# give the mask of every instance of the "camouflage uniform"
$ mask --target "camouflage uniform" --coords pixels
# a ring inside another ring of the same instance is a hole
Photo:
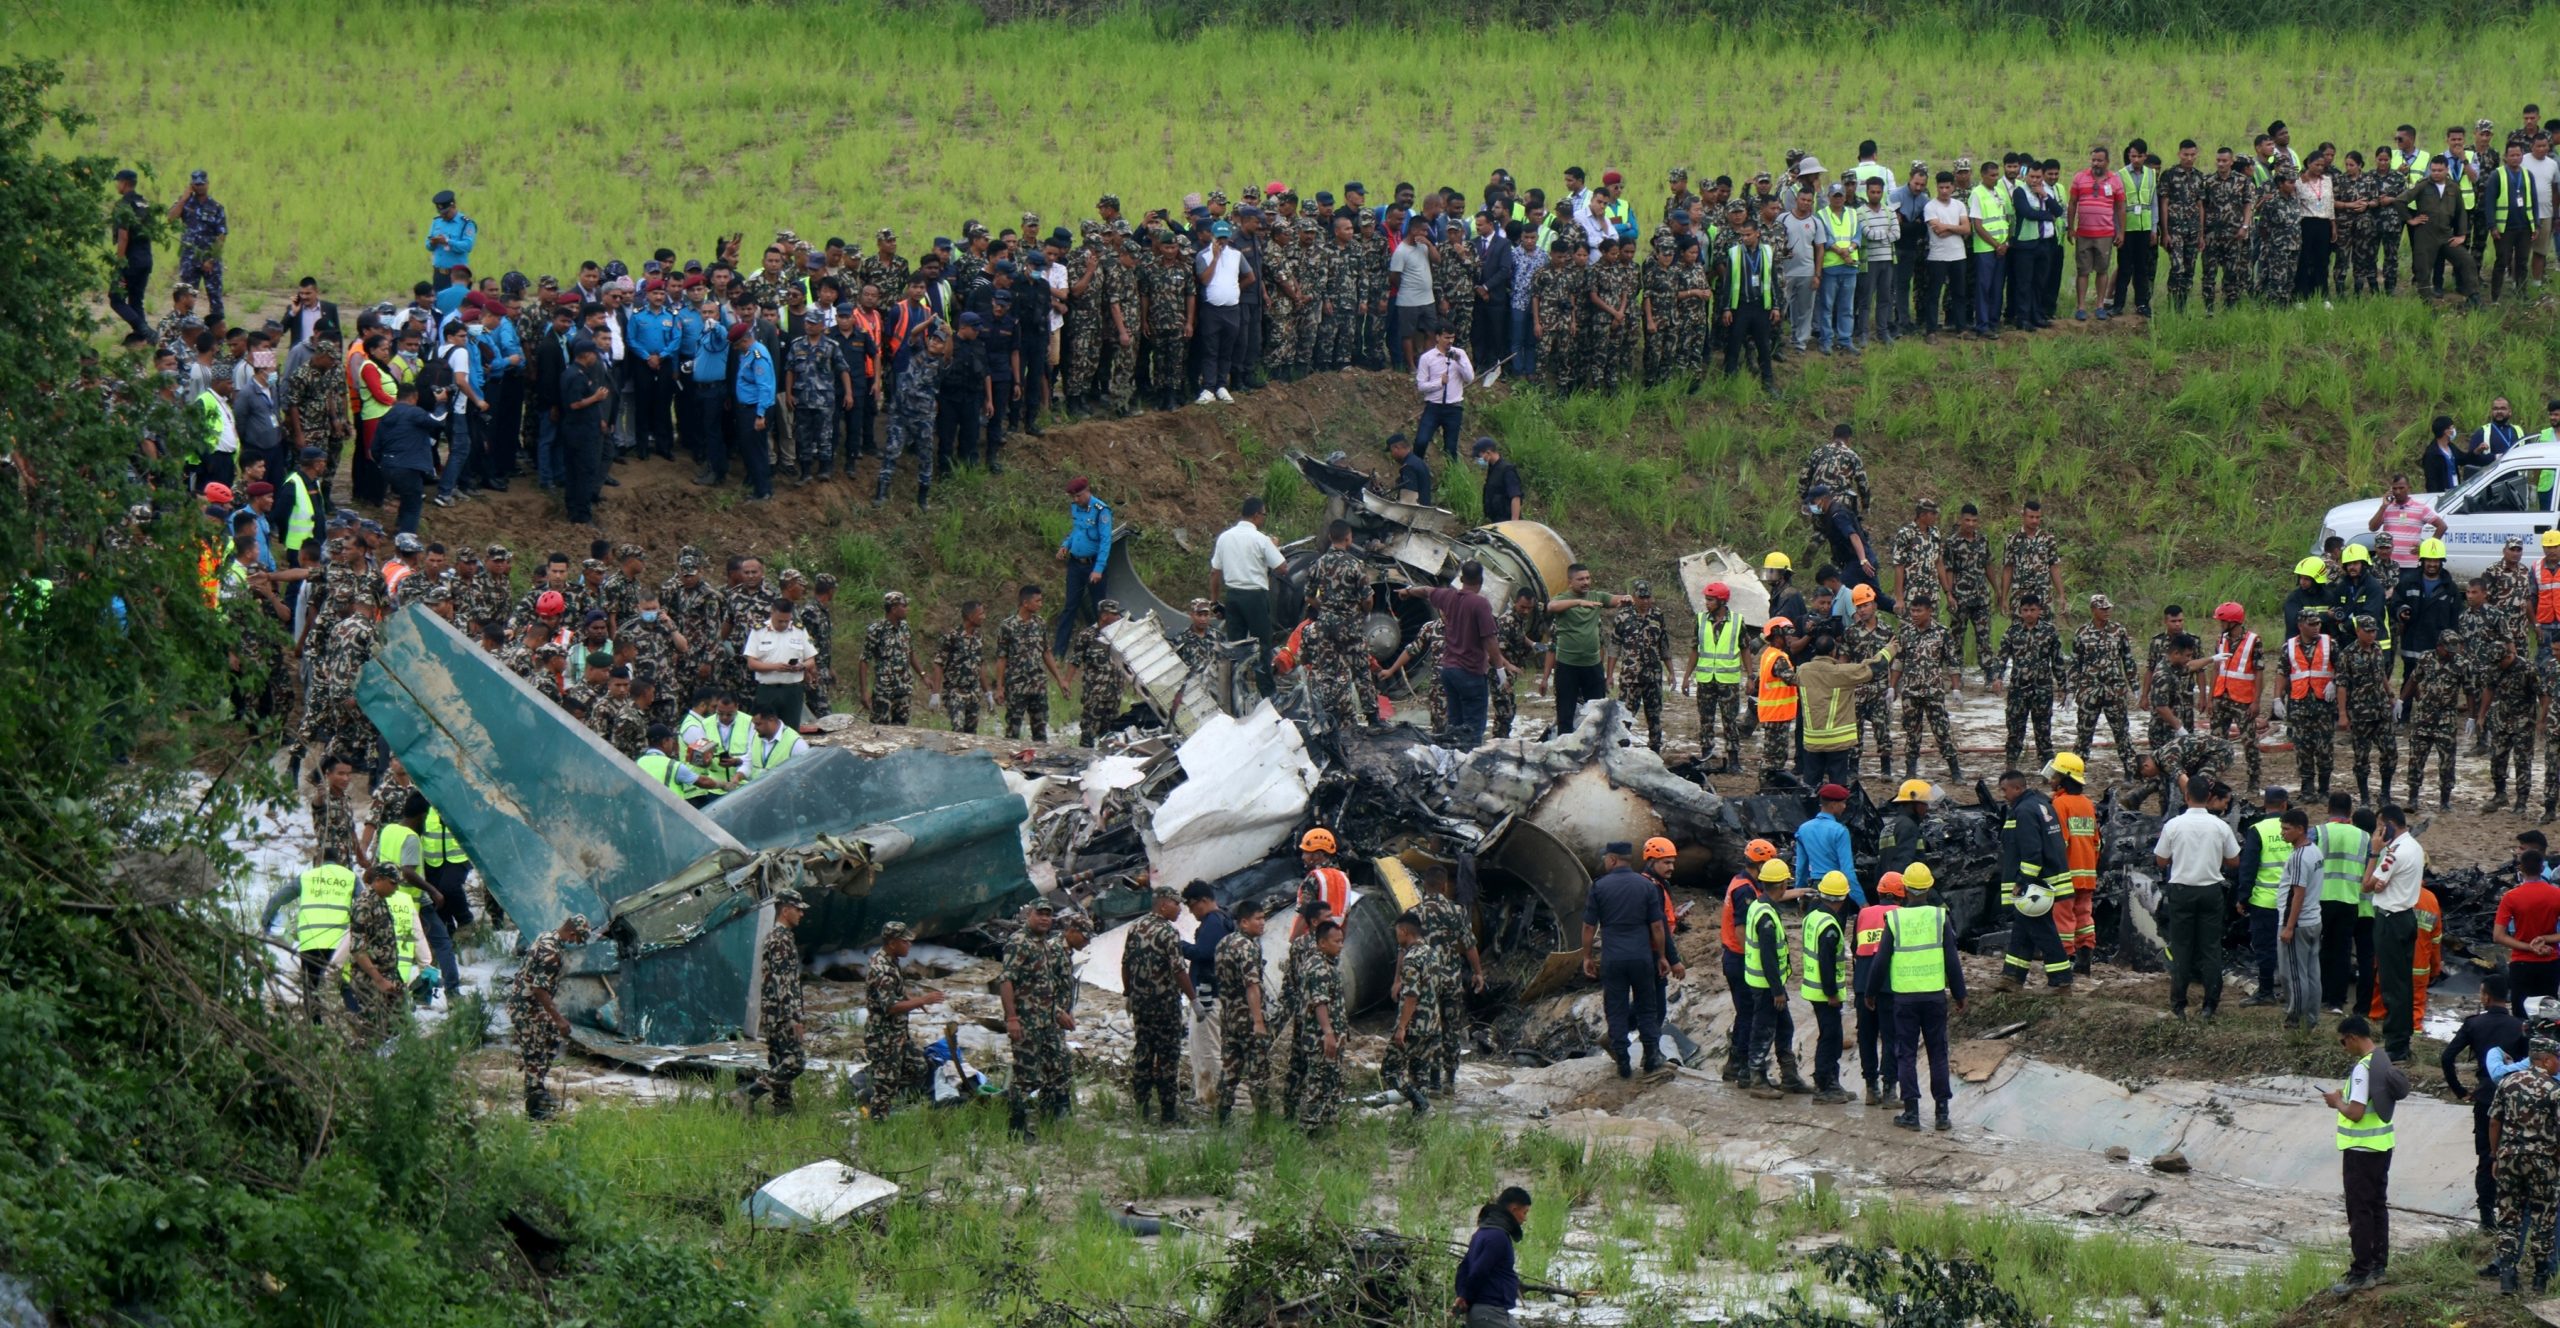
[[[399,934],[385,899],[369,887],[360,887],[353,901],[349,919],[350,953],[368,957],[377,973],[394,981],[396,989],[385,994],[359,972],[355,973],[351,985],[358,999],[358,1034],[367,1046],[375,1045],[405,1029],[409,1022],[409,1000],[406,988],[399,986],[399,948],[405,938]]]
[[[1309,247],[1301,279],[1316,309],[1315,333],[1309,356],[1313,370],[1332,371],[1347,366],[1356,352],[1356,332],[1360,317],[1352,269],[1355,261],[1353,248],[1328,236]]]
[[[805,1018],[801,955],[794,930],[775,924],[762,944],[760,1006],[761,1029],[766,1046],[767,1068],[754,1081],[768,1092],[776,1112],[793,1109],[793,1083],[806,1069],[806,1045],[800,1026]]]
[[[2257,188],[2244,171],[2237,169],[2227,174],[2218,173],[2208,176],[2203,186],[2204,226],[2202,249],[2202,304],[2207,313],[2213,309],[2218,276],[2223,289],[2223,308],[2232,308],[2246,291],[2246,242],[2241,227]]]
[[[1531,279],[1531,302],[1539,331],[1537,357],[1539,377],[1550,391],[1560,394],[1572,392],[1580,383],[1582,367],[1578,360],[1579,341],[1576,332],[1585,269],[1579,265],[1567,267],[1552,262],[1540,268]]]
[[[1387,314],[1381,309],[1388,291],[1387,263],[1390,255],[1386,236],[1372,221],[1373,215],[1365,210],[1355,218],[1355,238],[1351,253],[1353,285],[1357,304],[1364,312],[1358,338],[1358,362],[1364,367],[1381,370],[1389,363],[1386,345]]]
[[[943,704],[954,732],[978,733],[981,698],[984,690],[983,671],[984,640],[978,632],[954,628],[943,633],[939,641],[937,667],[943,681]]]
[[[2014,616],[2018,598],[2028,593],[2050,601],[2053,570],[2062,558],[2058,540],[2050,531],[2040,530],[2031,534],[2022,530],[2009,536],[2004,545],[2003,564],[2008,571],[2009,603],[2003,607]],[[2062,605],[2048,602],[2045,620],[2050,623]]]
[[[1013,983],[1016,1015],[1024,1035],[1013,1043],[1008,1100],[1017,1117],[1029,1109],[1035,1096],[1050,1114],[1062,1113],[1071,1101],[1070,1063],[1064,1033],[1056,1021],[1066,1007],[1069,991],[1059,982],[1059,973],[1071,970],[1071,961],[1061,961],[1067,950],[1063,938],[1055,932],[1036,934],[1025,928],[1007,944],[999,980]]]
[[[1954,592],[1944,622],[1951,648],[1950,665],[1961,669],[1965,635],[1969,627],[1974,637],[1975,657],[1986,678],[1990,675],[1993,648],[1991,629],[1992,584],[1990,577],[1990,551],[1987,539],[1978,534],[1970,539],[1956,533],[1945,538],[1944,561]]]
[[[325,366],[314,359],[306,361],[286,383],[282,394],[284,410],[299,422],[305,443],[329,451],[320,487],[324,494],[337,466],[337,443],[353,434],[348,417],[348,395],[341,362],[334,360]]]
[[[1139,276],[1145,311],[1145,346],[1148,384],[1161,403],[1171,404],[1172,396],[1185,385],[1189,334],[1190,308],[1194,287],[1189,266],[1178,256],[1169,262],[1149,260],[1142,266]]]
[[[535,939],[513,981],[506,1009],[519,1054],[519,1065],[528,1112],[537,1114],[548,1109],[550,1097],[545,1080],[560,1051],[564,1037],[533,998],[538,993],[557,993],[565,958],[558,935],[547,932]]]
[[[1126,412],[1134,399],[1139,348],[1136,335],[1141,325],[1141,272],[1129,262],[1136,255],[1125,241],[1115,248],[1104,250],[1102,268],[1107,302],[1120,312],[1123,324],[1132,335],[1132,344],[1123,346],[1105,330],[1105,399],[1112,408]]]
[[[2413,803],[2423,799],[2424,774],[2430,752],[2440,756],[2440,796],[2449,797],[2453,780],[2458,730],[2465,713],[2464,703],[2469,671],[2464,664],[2458,634],[2449,630],[2438,639],[2458,638],[2452,659],[2431,653],[2420,659],[2409,675],[2411,692],[2408,789]]]
[[[1588,320],[1589,334],[1584,344],[1589,348],[1588,369],[1584,377],[1585,386],[1614,392],[1632,370],[1639,316],[1634,306],[1642,273],[1634,264],[1622,261],[1602,264],[1591,270],[1588,286],[1588,307],[1582,314]],[[1625,313],[1623,319],[1615,318],[1599,302],[1605,298]]]
[[[362,767],[369,764],[376,734],[371,723],[353,703],[356,679],[375,651],[375,625],[359,613],[338,618],[327,630],[319,646],[311,684],[306,692],[300,741],[307,750],[317,753],[341,752]]]
[[[1870,741],[1880,756],[1880,773],[1889,778],[1893,771],[1892,714],[1886,688],[1884,666],[1878,665],[1870,682],[1856,688],[1856,714],[1862,757]],[[1861,625],[1854,616],[1842,628],[1842,640],[1852,661],[1874,661],[1891,646],[1896,633],[1878,618]]]
[[[318,854],[317,861],[351,865],[356,862],[356,829],[351,793],[327,789],[324,785],[322,797],[313,809]]]
[[[1505,610],[1497,616],[1497,638],[1502,655],[1518,670],[1526,670],[1536,652],[1526,624],[1514,610]],[[1516,679],[1508,678],[1492,689],[1490,737],[1509,738],[1517,716]],[[1731,729],[1731,713],[1728,709],[1728,728],[1738,742],[1738,733]],[[1738,688],[1724,689],[1738,697]],[[1702,712],[1706,702],[1702,690],[1701,700]],[[1734,701],[1729,697],[1727,703],[1729,707]]]
[[[904,256],[882,256],[876,253],[863,259],[856,267],[859,283],[877,287],[883,309],[887,309],[903,298],[905,285],[912,271],[910,261]],[[848,299],[859,292],[845,292]]]
[[[1297,231],[1285,221],[1275,220],[1271,234],[1276,242],[1284,234],[1291,237],[1288,241],[1275,243],[1265,249],[1261,276],[1266,312],[1261,358],[1275,376],[1284,380],[1295,377],[1300,368],[1299,305],[1288,293],[1288,285],[1303,282],[1303,247],[1297,240]]]
[[[1436,1058],[1423,1067],[1430,1087],[1454,1086],[1467,1020],[1466,998],[1469,976],[1464,957],[1471,944],[1473,925],[1464,907],[1445,895],[1425,892],[1413,910],[1421,920],[1426,946],[1434,961],[1437,985],[1436,1029],[1439,1035]]]
[[[178,275],[180,281],[198,286],[207,296],[210,317],[221,318],[225,312],[225,264],[221,253],[228,233],[227,213],[223,205],[208,195],[200,199],[189,193],[179,203],[180,237]]]
[[[1270,1028],[1277,1015],[1266,996],[1264,1032],[1255,1033],[1247,986],[1259,987],[1263,982],[1264,964],[1259,940],[1233,931],[1220,942],[1214,954],[1216,985],[1220,994],[1221,1076],[1216,1107],[1222,1116],[1232,1108],[1239,1085],[1249,1088],[1256,1114],[1268,1112],[1270,1090]]]
[[[897,961],[883,950],[876,953],[866,969],[864,1046],[870,1079],[870,1105],[874,1115],[884,1113],[923,1084],[927,1071],[926,1058],[911,1036],[910,1015],[895,1008],[915,995]]]
[[[2393,207],[2373,215],[2378,252],[2376,261],[2380,289],[2386,294],[2396,294],[2398,278],[2400,245],[2406,225],[2404,208]],[[2372,162],[2368,175],[2374,182],[2372,195],[2376,198],[2389,198],[2398,196],[2409,188],[2411,181],[2406,171],[2392,167],[2388,153]]]
[[[1679,370],[1680,312],[1677,293],[1687,285],[1682,267],[1675,262],[1646,262],[1641,268],[1643,306],[1653,321],[1646,333],[1643,358],[1645,384],[1652,387],[1668,380]],[[1669,253],[1668,232],[1657,234],[1655,254]]]
[[[1661,608],[1640,611],[1632,604],[1620,607],[1611,618],[1610,632],[1618,662],[1618,685],[1621,704],[1633,711],[1640,711],[1645,719],[1650,749],[1659,752],[1662,746],[1662,690],[1669,665],[1667,625]]]
[[[744,649],[748,634],[768,622],[771,604],[776,597],[767,587],[760,583],[725,590],[723,628],[726,638],[720,653],[720,670],[728,690],[742,694],[751,694],[754,680],[745,666]]]
[[[1899,571],[1902,593],[1907,596],[1925,595],[1935,600],[1940,593],[1939,573],[1945,559],[1946,533],[1938,527],[1923,528],[1915,521],[1896,529],[1889,542],[1889,563]]]
[[[1098,737],[1113,725],[1123,710],[1123,680],[1121,664],[1094,624],[1080,627],[1072,637],[1065,665],[1079,669],[1080,746],[1095,747]]]
[[[2341,295],[2371,293],[2380,289],[2376,262],[2380,235],[2389,209],[2363,211],[2350,214],[2339,208],[2335,227],[2341,238],[2334,265],[2336,288]],[[2385,198],[2378,174],[2369,170],[2359,175],[2336,175],[2333,200],[2338,204],[2375,201]]]
[[[454,602],[458,622],[468,630],[476,633],[481,624],[494,620],[504,625],[507,614],[508,585],[494,574],[485,572],[460,580],[454,590]],[[616,640],[621,639],[623,632],[616,631]]]
[[[1377,713],[1372,664],[1362,627],[1371,605],[1372,573],[1367,563],[1348,550],[1329,550],[1318,559],[1307,581],[1308,601],[1314,613],[1314,630],[1301,640],[1305,651],[1300,667],[1309,669],[1315,706],[1339,728],[1370,724]]]
[[[1816,446],[1800,470],[1798,485],[1800,495],[1818,485],[1854,499],[1854,505],[1863,511],[1870,497],[1870,478],[1861,456],[1847,444],[1835,438]]]
[[[1223,644],[1214,627],[1206,632],[1188,628],[1172,641],[1172,648],[1185,667],[1196,673],[1211,669],[1220,654]]]
[[[2292,301],[2300,254],[2303,205],[2295,191],[2293,177],[2280,175],[2270,180],[2260,195],[2252,225],[2259,244],[2258,286],[2261,297],[2271,302],[2285,303]]]
[[[1432,252],[1431,261],[1434,293],[1444,307],[1438,315],[1441,326],[1456,331],[1458,346],[1469,345],[1473,326],[1475,303],[1475,261],[1468,242],[1472,237],[1470,228],[1452,220],[1447,238]],[[1629,309],[1632,327],[1636,311]],[[1479,366],[1479,372],[1489,371],[1489,366]]]
[[[1313,948],[1295,975],[1296,1015],[1294,1068],[1302,1065],[1297,1082],[1297,1114],[1301,1123],[1312,1130],[1332,1125],[1340,1116],[1344,1091],[1341,1059],[1323,1054],[1323,1027],[1313,1014],[1318,1005],[1327,1006],[1340,1034],[1349,1031],[1341,1022],[1342,981],[1336,962]]]
[[[2488,606],[2500,612],[2512,628],[2505,637],[2516,642],[2518,650],[2530,660],[2537,636],[2532,627],[2532,613],[2535,598],[2534,575],[2531,565],[2522,562],[2511,564],[2501,559],[2482,572],[2481,579],[2487,584],[2486,601]]]
[[[636,760],[644,748],[650,719],[629,699],[606,695],[593,703],[588,720],[588,727],[626,758]]]
[[[2202,248],[2203,232],[2200,212],[2207,175],[2196,167],[2175,163],[2160,173],[2155,192],[2160,221],[2160,242],[2168,253],[2167,289],[2174,307],[2183,312],[2193,285]]]
[[[1789,721],[1780,723],[1763,722],[1758,725],[1763,751],[1763,772],[1768,773],[1789,768],[1793,764],[1796,723]],[[1795,677],[1791,658],[1773,644],[1764,647],[1764,651],[1777,651],[1778,659],[1770,675],[1773,681],[1795,687]]]
[[[1403,672],[1411,693],[1425,701],[1433,733],[1445,732],[1447,728],[1446,700],[1439,685],[1438,672],[1444,637],[1444,624],[1436,618],[1417,631],[1408,648],[1411,654]]]
[[[2191,676],[2173,673],[2167,657],[2169,634],[2163,632],[2154,634],[2148,645],[2144,676],[2151,680],[2151,697],[2155,706],[2164,702],[2170,704],[2178,721],[2176,728],[2196,730],[2193,681]],[[2148,722],[2148,741],[2156,748],[2176,731],[2153,715]]]
[[[2349,638],[2340,650],[2340,684],[2344,687],[2357,786],[2361,797],[2366,789],[2370,754],[2379,747],[2382,788],[2389,789],[2397,762],[2397,743],[2392,721],[2396,693],[2391,680],[2394,655],[2379,644],[2369,647]]]
[[[2225,696],[2211,696],[2208,728],[2217,735],[2229,732],[2245,756],[2249,785],[2258,788],[2262,782],[2259,746],[2251,715],[2252,707],[2238,703]],[[2265,644],[2261,637],[2250,660],[2245,662],[2246,669],[2257,676],[2262,689],[2268,685],[2269,675],[2265,665]],[[2227,630],[2215,645],[2216,651],[2230,651],[2239,643]]]
[[[1132,926],[1123,956],[1121,972],[1125,1003],[1135,1031],[1131,1061],[1132,1095],[1143,1116],[1150,1097],[1160,1098],[1169,1115],[1175,1102],[1184,1032],[1181,978],[1186,962],[1180,953],[1178,936],[1169,921],[1149,912]]]
[[[2529,1067],[2497,1083],[2487,1113],[2498,1134],[2494,1160],[2498,1194],[2496,1263],[2501,1272],[2517,1274],[2538,1284],[2553,1252],[2555,1200],[2560,1200],[2560,1166],[2553,1160],[2560,1151],[2560,1083]]]
[[[909,725],[914,678],[911,629],[905,621],[874,620],[865,628],[862,658],[870,665],[872,682],[868,701],[871,723],[883,725]]]
[[[2285,682],[2281,695],[2288,697],[2286,720],[2288,737],[2295,750],[2297,766],[2297,788],[2303,796],[2328,794],[2334,772],[2334,744],[2338,701],[2337,682],[2333,677],[2323,693],[2293,699],[2292,682],[2295,654],[2301,645],[2297,637],[2278,651],[2278,665]],[[2339,652],[2333,639],[2318,638],[2328,642],[2333,669]],[[2316,655],[2305,655],[2305,665],[2316,664]]]
[[[2484,811],[2502,804],[2521,809],[2531,800],[2535,728],[2543,693],[2537,668],[2528,656],[2518,652],[2510,666],[2489,665],[2478,675],[2490,701],[2488,712],[2491,772],[2496,796]],[[2513,801],[2507,802],[2509,761],[2513,762],[2515,781]],[[2507,642],[2503,638],[2497,643],[2502,651]]]
[[[1400,950],[1395,969],[1398,997],[1397,1014],[1391,1015],[1390,1032],[1406,998],[1415,1004],[1403,1045],[1397,1045],[1391,1036],[1382,1058],[1379,1075],[1388,1091],[1422,1091],[1430,1087],[1440,1054],[1441,1032],[1440,1022],[1442,975],[1433,945],[1426,938]]]
[[[1294,1118],[1299,1114],[1307,1071],[1306,1043],[1295,1034],[1304,1013],[1299,995],[1302,985],[1301,976],[1321,960],[1312,933],[1292,938],[1283,964],[1281,993],[1276,1007],[1279,1019],[1289,1024],[1291,1029],[1281,1107],[1285,1115]]]
[[[2051,716],[2057,684],[2067,667],[2059,638],[2050,621],[2013,622],[2000,645],[2001,670],[2007,680],[2005,704],[2006,734],[2005,759],[2010,768],[2018,767],[2028,726],[2034,725],[2038,761],[2049,761],[2055,753],[2051,735]]]
[[[837,341],[810,323],[809,334],[793,339],[785,348],[783,369],[791,379],[791,399],[796,460],[802,469],[831,466],[834,458],[836,425],[839,411],[839,387],[847,368]]]
[[[2137,752],[2130,736],[2128,708],[2137,684],[2134,659],[2129,635],[2121,625],[2111,621],[2103,627],[2092,621],[2075,632],[2069,684],[2078,717],[2077,750],[2085,760],[2093,753],[2093,742],[2102,717],[2109,721],[2119,760],[2130,776]]]
[[[2174,786],[2177,782],[2200,776],[2217,780],[2222,778],[2238,755],[2233,743],[2204,732],[2191,732],[2172,736],[2155,746],[2152,754],[2161,767],[2162,785],[2135,791],[2128,799],[2128,807],[2155,793],[2163,796],[2163,812],[2179,805]]]
[[[1960,643],[1945,627],[1934,622],[1926,629],[1904,625],[1894,639],[1894,665],[1900,670],[1897,686],[1900,697],[1901,721],[1908,746],[1906,775],[1915,772],[1922,745],[1922,727],[1925,722],[1953,776],[1957,770],[1955,748],[1946,702],[1951,682],[1960,669]]]
[[[1017,616],[1007,619],[997,636],[997,651],[1004,664],[1005,738],[1016,739],[1028,735],[1031,741],[1047,742],[1048,717],[1048,681],[1045,670],[1048,626],[1035,618],[1027,620]]]
[[[831,694],[836,682],[833,666],[833,625],[831,607],[815,598],[800,601],[794,612],[794,621],[810,638],[817,668],[815,680],[804,687],[804,707],[811,718],[821,718],[831,713]],[[821,574],[818,579],[822,590],[832,589],[834,582],[830,574]]]

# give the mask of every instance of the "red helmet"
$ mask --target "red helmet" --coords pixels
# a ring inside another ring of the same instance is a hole
[[[2239,603],[2227,601],[2216,607],[2213,616],[2218,621],[2226,623],[2235,623],[2243,621],[2245,617],[2245,611]]]
[[[1730,589],[1723,581],[1712,582],[1705,586],[1702,592],[1704,598],[1717,601],[1730,601]]]
[[[557,616],[565,612],[566,604],[565,598],[559,591],[544,591],[536,598],[535,607],[538,614],[544,616]]]

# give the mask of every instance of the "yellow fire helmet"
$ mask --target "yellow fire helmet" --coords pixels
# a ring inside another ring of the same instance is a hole
[[[2560,547],[2560,529],[2543,531],[2539,538],[2540,547],[2547,548]]]
[[[1763,558],[1763,570],[1779,570],[1792,571],[1792,562],[1789,556],[1782,552],[1772,551]]]
[[[2421,541],[2418,547],[2416,556],[2422,560],[2443,560],[2447,555],[2445,545],[2441,539],[2429,538]]]
[[[2293,567],[2294,575],[2310,577],[2318,584],[2326,584],[2326,566],[2322,559],[2316,556],[2303,558]]]
[[[1915,862],[1902,871],[1903,882],[1907,892],[1916,894],[1933,889],[1935,884],[1933,872],[1923,863]]]
[[[2350,545],[2345,548],[2340,557],[2342,566],[2351,566],[2359,564],[2371,564],[2372,554],[2369,547],[2362,545]]]
[[[1784,884],[1792,879],[1792,871],[1786,861],[1774,858],[1760,865],[1757,879],[1764,884]]]

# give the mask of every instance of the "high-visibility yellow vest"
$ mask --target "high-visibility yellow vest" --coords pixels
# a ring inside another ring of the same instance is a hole
[[[2381,1118],[2375,1105],[2368,1101],[2366,1115],[2362,1121],[2351,1120],[2341,1111],[2336,1118],[2337,1148],[2341,1151],[2362,1150],[2388,1153],[2393,1150],[2396,1142],[2393,1123]],[[2359,1067],[2369,1069],[2373,1055],[2369,1052],[2359,1063]],[[2379,1096],[2379,1090],[2369,1082],[2369,1095]],[[2342,1085],[2342,1096],[2350,1085]]]
[[[699,784],[685,785],[678,780],[679,770],[693,770],[690,766],[654,749],[643,752],[636,762],[643,773],[654,782],[658,782],[681,798],[692,800],[707,796],[712,791]]]
[[[2120,170],[2119,175],[2125,185],[2125,212],[2124,229],[2127,233],[2148,232],[2153,229],[2152,209],[2156,194],[2157,172],[2144,166]]]
[[[358,355],[349,376],[359,405],[359,419],[365,421],[374,421],[387,414],[392,406],[379,401],[373,392],[362,384],[362,370],[369,357]],[[396,400],[397,392],[397,377],[394,369],[374,363],[373,367],[386,389]]]
[[[416,893],[403,889],[386,898],[385,903],[392,918],[396,937],[398,980],[405,984],[416,977],[416,935],[420,914],[420,903]]]
[[[2371,916],[2372,904],[2362,888],[2370,845],[2369,834],[2349,822],[2327,822],[2315,829],[2315,839],[2324,854],[2320,898],[2322,903],[2353,903],[2359,905],[2359,916]]]
[[[1793,979],[1791,959],[1786,950],[1784,928],[1777,911],[1765,898],[1755,898],[1747,909],[1743,938],[1743,953],[1746,985],[1755,989],[1784,989]],[[1766,973],[1762,953],[1764,936],[1775,936],[1778,953],[1778,973]]]
[[[381,827],[377,837],[375,849],[375,862],[399,869],[406,846],[412,840],[418,838],[417,833],[404,824],[396,822]],[[404,882],[400,888],[403,892],[415,893],[414,888]],[[420,858],[423,866],[424,856],[422,843]]]
[[[1697,658],[1693,670],[1693,682],[1738,686],[1742,679],[1739,637],[1741,626],[1738,617],[1728,613],[1720,630],[1712,618],[1702,614],[1698,620]]]
[[[422,864],[427,867],[468,864],[467,854],[442,818],[440,811],[431,807],[424,822],[422,850]]]
[[[303,473],[298,469],[288,473],[284,485],[294,499],[294,506],[285,530],[285,548],[289,551],[299,551],[310,541],[316,531],[316,502],[314,493]]]
[[[1816,216],[1822,225],[1823,237],[1820,264],[1825,270],[1840,267],[1857,268],[1861,229],[1856,212],[1835,213],[1826,207],[1817,209]],[[1850,255],[1843,256],[1833,246],[1843,241],[1853,245]]]
[[[296,949],[306,951],[332,951],[348,930],[353,897],[359,887],[354,871],[340,864],[324,864],[304,870],[300,876],[300,892],[296,913]]]
[[[771,740],[758,735],[750,737],[746,756],[745,775],[750,781],[761,778],[794,755],[800,743],[799,735],[788,727],[779,727]]]
[[[1759,277],[1756,293],[1761,309],[1775,307],[1770,292],[1770,283],[1775,280],[1773,247],[1763,242],[1756,247]],[[1744,266],[1742,245],[1736,244],[1727,248],[1728,290],[1727,310],[1739,309],[1741,300]]]
[[[2254,824],[2260,844],[2259,861],[2248,904],[2254,908],[2273,908],[2277,906],[2279,885],[2285,861],[2292,849],[2283,841],[2280,820],[2270,815]]]
[[[1801,997],[1810,1002],[1825,1003],[1833,1001],[1833,997],[1824,995],[1819,944],[1825,933],[1834,936],[1835,952],[1831,974],[1833,989],[1845,993],[1848,987],[1844,971],[1847,966],[1846,946],[1838,938],[1843,930],[1837,916],[1825,909],[1815,908],[1806,916],[1802,931],[1804,978],[1800,988]]]
[[[2006,187],[1977,185],[1969,196],[1968,204],[1976,225],[1975,233],[1971,237],[1971,253],[1992,253],[1995,246],[2007,243],[2014,219],[2011,200]]]
[[[1889,972],[1890,988],[1895,996],[1943,993],[1948,989],[1942,941],[1944,925],[1944,910],[1934,905],[1904,905],[1886,916],[1886,928],[1891,934],[1894,951]]]
[[[2519,168],[2512,172],[2502,167],[2497,171],[2491,198],[2492,230],[2505,231],[2511,223],[2518,223],[2529,231],[2536,223],[2537,206],[2535,187],[2530,175]],[[2508,189],[2511,175],[2522,183],[2520,196],[2511,196]]]

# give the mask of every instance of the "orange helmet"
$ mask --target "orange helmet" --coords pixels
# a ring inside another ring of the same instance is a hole
[[[1765,862],[1777,858],[1778,850],[1769,840],[1756,838],[1748,842],[1746,849],[1746,856],[1748,860],[1755,863]]]
[[[1642,859],[1648,862],[1659,859],[1675,859],[1678,855],[1678,850],[1668,838],[1657,836],[1646,839],[1642,847]]]
[[[1879,879],[1878,890],[1881,895],[1897,897],[1903,897],[1907,894],[1904,879],[1901,872],[1887,872]]]
[[[1309,830],[1302,836],[1299,847],[1302,851],[1331,853],[1336,851],[1337,845],[1336,839],[1329,829],[1319,826]]]

